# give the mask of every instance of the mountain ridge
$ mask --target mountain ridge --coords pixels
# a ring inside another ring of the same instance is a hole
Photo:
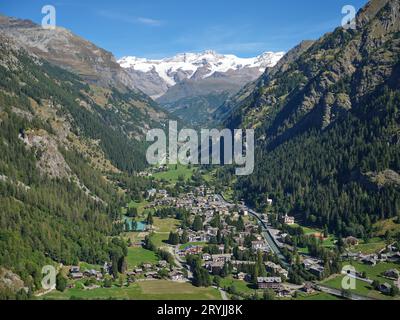
[[[159,78],[165,82],[165,87],[168,88],[172,87],[184,80],[195,79],[205,79],[217,73],[224,73],[230,71],[239,70],[247,68],[252,69],[258,69],[260,73],[264,72],[266,68],[275,65],[279,59],[283,56],[284,52],[265,52],[258,56],[251,58],[240,58],[234,55],[220,54],[211,50],[205,50],[204,52],[198,53],[182,53],[174,56],[156,60],[129,56],[123,57],[117,61],[122,67],[132,73],[142,73],[146,74],[150,73],[157,74]],[[156,99],[165,94],[166,90],[153,95],[147,92],[152,98]],[[146,89],[142,90],[146,93]]]
[[[254,205],[264,207],[266,198],[273,198],[280,211],[294,215],[303,223],[325,227],[336,234],[366,237],[371,234],[371,222],[395,216],[400,212],[399,194],[400,186],[396,178],[400,170],[399,135],[400,121],[399,108],[400,102],[399,91],[400,11],[400,0],[371,0],[356,16],[356,30],[337,28],[301,50],[286,62],[268,70],[259,80],[241,91],[221,112],[226,116],[225,125],[231,128],[252,128],[256,130],[256,166],[254,175],[240,179],[236,187],[239,195]]]

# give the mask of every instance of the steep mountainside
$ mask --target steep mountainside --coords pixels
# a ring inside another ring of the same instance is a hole
[[[282,212],[290,212],[305,222],[322,226],[326,225],[335,233],[367,236],[371,231],[371,222],[399,214],[400,208],[400,125],[400,92],[400,0],[373,0],[357,15],[357,30],[346,30],[339,28],[323,37],[311,45],[307,45],[266,73],[257,83],[253,83],[234,100],[237,104],[224,109],[233,109],[225,123],[232,128],[239,126],[257,129],[256,169],[253,175],[239,180],[237,188],[241,195],[256,205],[263,206],[267,196],[273,197]]]
[[[136,197],[147,184],[137,177],[131,178],[128,174],[145,166],[144,145],[138,138],[142,140],[146,126],[159,126],[158,117],[163,114],[150,107],[142,94],[120,92],[116,89],[89,85],[78,76],[54,65],[25,50],[19,42],[0,31],[0,265],[18,274],[29,289],[40,289],[41,267],[52,263],[75,264],[79,261],[99,263],[113,259],[122,259],[125,245],[116,240],[112,241],[107,237],[121,232],[122,224],[118,223],[119,209],[127,196]],[[0,297],[12,295],[10,289],[8,293],[0,292]]]
[[[120,90],[128,88],[134,88],[133,80],[130,77],[119,65],[112,54],[96,46],[92,43],[75,35],[69,30],[59,27],[53,30],[49,29],[45,29],[29,20],[21,20],[0,15],[0,30],[16,40],[28,50],[54,64],[76,73],[89,83],[93,83],[105,87],[114,87]]]
[[[226,98],[237,92],[246,84],[258,78],[267,68],[275,65],[284,54],[268,52],[254,58],[239,58],[233,55],[221,55],[211,51],[206,51],[198,54],[192,53],[181,54],[174,57],[160,60],[150,60],[133,57],[125,57],[118,61],[130,74],[135,80],[135,85],[155,99],[168,110],[189,122],[197,124],[209,121],[214,110],[224,102]],[[190,116],[194,113],[196,117]]]
[[[219,121],[225,121],[228,116],[233,113],[236,108],[242,108],[244,105],[252,103],[253,95],[257,94],[257,90],[265,85],[265,81],[279,70],[283,71],[288,67],[290,63],[296,59],[306,50],[313,44],[313,41],[304,41],[292,49],[279,60],[275,66],[266,69],[262,76],[244,86],[240,91],[228,99],[224,101],[214,113],[213,116],[214,120]]]
[[[66,29],[60,28],[53,30],[46,30],[28,20],[21,20],[0,16],[0,32],[6,36],[12,38],[16,46],[24,48],[29,53],[44,59],[50,63],[49,68],[55,65],[77,74],[85,83],[85,90],[80,90],[80,96],[73,97],[80,106],[80,112],[85,109],[99,118],[102,123],[92,134],[92,138],[99,141],[100,146],[118,169],[130,171],[143,168],[144,164],[144,153],[143,142],[145,133],[149,128],[158,127],[167,119],[167,115],[150,98],[140,91],[133,88],[132,80],[127,72],[118,65],[112,54],[83,39],[76,36]],[[115,134],[116,141],[107,141],[108,139],[102,139],[107,133],[109,127],[113,129],[111,135]],[[121,146],[129,142],[130,147]],[[120,144],[121,150],[114,149]],[[39,99],[40,97],[33,96],[32,98]],[[130,152],[134,148],[136,153]]]

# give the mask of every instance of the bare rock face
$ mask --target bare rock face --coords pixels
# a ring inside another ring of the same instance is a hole
[[[15,294],[19,291],[23,289],[25,289],[25,287],[24,283],[18,275],[7,269],[6,268],[0,267],[0,292]]]
[[[121,89],[130,88],[134,88],[134,83],[130,76],[120,67],[111,53],[94,45],[94,44],[75,35],[66,29],[57,27],[55,30],[45,29],[28,20],[21,20],[0,16],[0,30],[15,40],[27,50],[51,62],[68,70],[76,73],[89,82],[95,83],[104,87],[111,86]]]
[[[22,138],[28,148],[34,149],[38,159],[37,166],[42,173],[47,175],[52,178],[69,178],[72,172],[61,153],[60,153],[58,149],[58,145],[55,139],[49,135],[46,131],[42,130],[39,132],[27,132],[23,138]]]

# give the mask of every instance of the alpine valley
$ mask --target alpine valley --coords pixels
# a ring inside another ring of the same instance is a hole
[[[184,53],[158,60],[128,56],[116,59],[112,53],[62,27],[45,28],[31,21],[0,15],[0,299],[64,300],[68,299],[169,300],[399,300],[400,258],[400,0],[373,0],[366,2],[354,18],[355,28],[338,27],[316,39],[299,39],[299,43],[287,52],[266,52],[248,59],[209,50],[198,53]],[[165,164],[149,165],[145,157],[149,146],[146,136],[150,129],[167,129],[170,120],[179,121],[179,128],[255,129],[255,169],[249,176],[235,176],[235,166]],[[145,18],[125,17],[125,22],[138,26],[139,21],[155,33],[164,22]],[[159,313],[188,315],[194,310],[164,305]],[[341,287],[345,276],[356,283],[349,289]],[[97,12],[98,19],[115,17]]]
[[[214,112],[225,100],[240,90],[244,85],[257,79],[266,69],[274,66],[284,54],[283,52],[267,52],[255,58],[239,58],[233,55],[222,55],[212,51],[206,51],[202,53],[184,53],[173,57],[160,60],[151,60],[129,56],[117,61],[134,79],[134,85],[153,98],[169,111],[192,125],[208,124],[212,121]]]

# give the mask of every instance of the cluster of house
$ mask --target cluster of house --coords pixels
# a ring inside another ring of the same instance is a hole
[[[85,278],[96,278],[96,280],[102,280],[103,278],[103,272],[98,271],[93,269],[87,269],[83,271],[81,271],[79,266],[71,266],[69,272],[69,277],[74,280],[77,280]],[[105,270],[108,272],[108,269]]]
[[[364,254],[360,252],[354,252],[346,251],[342,256],[343,258],[358,261],[368,265],[375,266],[378,262],[383,262],[400,263],[400,250],[393,245],[389,245],[378,253],[368,254]]]
[[[196,187],[193,191],[178,197],[170,197],[166,191],[153,189],[147,190],[147,195],[157,198],[152,203],[147,206],[148,209],[154,208],[160,206],[172,206],[178,208],[186,208],[193,214],[198,214],[206,217],[207,218],[212,218],[214,214],[218,213],[222,216],[231,216],[232,218],[236,218],[241,214],[245,216],[248,215],[248,208],[242,203],[236,206],[222,200],[219,196],[215,194],[213,189],[202,186],[200,187]]]
[[[181,255],[179,256],[184,257],[188,255],[197,255],[202,253],[203,249],[203,247],[198,245],[189,245],[183,248],[184,249],[179,250],[178,255]]]
[[[322,278],[324,275],[324,271],[325,271],[324,267],[323,262],[322,260],[311,257],[305,256],[303,256],[304,258],[302,262],[303,265],[306,270],[318,278]]]
[[[290,216],[286,214],[283,217],[282,215],[281,221],[283,224],[290,225],[294,225],[295,223],[295,218],[292,216]]]
[[[168,261],[162,260],[155,265],[148,263],[144,263],[139,267],[125,273],[128,277],[128,282],[132,282],[134,280],[130,277],[142,277],[143,279],[150,280],[160,279],[159,271],[163,269],[169,270],[168,276],[170,280],[175,281],[185,281],[185,275],[178,269],[174,267],[171,269],[169,269]],[[69,274],[69,278],[73,280],[78,280],[86,278],[94,278],[98,281],[102,281],[104,279],[104,275],[111,274],[111,265],[106,262],[99,272],[93,269],[81,271],[79,266],[74,266],[70,267]]]
[[[382,274],[387,278],[393,280],[395,280],[392,285],[387,282],[383,283],[379,285],[378,290],[385,294],[390,294],[391,292],[392,286],[395,285],[400,289],[400,274],[399,270],[395,269],[391,269],[386,271]]]
[[[280,275],[288,279],[289,273],[286,269],[283,268],[279,265],[269,261],[268,261],[264,263],[267,271],[276,275]]]
[[[258,277],[257,280],[257,285],[258,289],[267,290],[267,289],[272,290],[280,297],[291,297],[293,292],[293,290],[283,285],[281,277]]]
[[[147,280],[156,280],[161,278],[159,271],[165,269],[169,270],[168,275],[169,279],[173,281],[185,281],[185,276],[179,269],[174,267],[169,269],[167,261],[161,260],[155,265],[148,263],[143,263],[140,268],[136,268],[131,271],[126,272],[126,275],[130,277],[143,277]]]
[[[231,262],[232,258],[232,254],[216,254],[212,255],[206,254],[202,257],[204,261],[205,261],[204,266],[210,273],[215,274],[219,274],[222,270],[224,267],[226,263]]]
[[[154,188],[153,188],[146,191],[146,195],[148,199],[151,198],[164,199],[168,198],[168,194],[167,190],[163,189],[158,190]]]
[[[227,262],[231,263],[233,267],[233,272],[237,278],[244,280],[249,276],[243,273],[235,273],[236,267],[241,264],[254,264],[254,261],[238,261],[232,259],[232,254],[227,254],[225,246],[222,244],[217,246],[219,254],[213,254],[203,253],[203,246],[196,243],[202,242],[207,243],[220,232],[220,236],[231,236],[240,251],[250,250],[254,252],[269,252],[270,248],[263,236],[259,232],[259,228],[257,224],[251,221],[244,222],[244,229],[238,232],[236,227],[227,223],[225,218],[229,216],[232,220],[249,215],[249,210],[243,202],[235,205],[225,201],[219,196],[215,194],[215,190],[202,186],[196,188],[190,193],[183,194],[178,197],[171,197],[160,192],[154,189],[147,191],[147,194],[153,196],[153,201],[149,204],[147,208],[155,208],[159,206],[168,206],[187,209],[193,215],[198,215],[202,217],[204,224],[204,228],[198,231],[192,230],[186,230],[189,242],[193,244],[180,249],[177,253],[182,257],[189,255],[201,255],[204,262],[204,266],[211,274],[219,274]],[[288,271],[280,266],[272,263],[267,263],[266,268],[275,274],[288,278]],[[211,222],[217,213],[221,217],[219,229],[211,226]],[[294,223],[294,218],[286,216],[287,223]],[[179,228],[176,232],[181,236],[185,230]],[[253,239],[250,245],[246,240],[251,236]],[[263,219],[267,222],[267,216]]]
[[[169,170],[168,166],[166,165],[160,165],[157,167],[152,167],[149,169],[145,171],[138,172],[136,175],[140,177],[152,177],[154,173],[165,172]]]

